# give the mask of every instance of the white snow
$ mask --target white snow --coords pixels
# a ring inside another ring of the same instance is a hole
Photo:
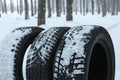
[[[82,26],[84,27],[80,27],[79,29],[75,29],[78,27],[74,27],[74,28],[69,30],[69,33],[66,33],[65,35],[67,38],[65,40],[66,43],[64,44],[66,44],[63,49],[62,56],[60,57],[64,58],[64,62],[62,64],[66,65],[70,65],[69,64],[70,59],[68,58],[72,58],[71,57],[75,52],[76,54],[76,56],[79,57],[84,57],[84,58],[87,56],[83,55],[84,51],[84,47],[85,43],[83,40],[80,40],[87,37],[88,36],[83,36],[84,33],[89,33],[90,31],[91,30],[95,27],[91,26]],[[71,35],[72,32],[74,36],[69,37],[67,36]],[[75,63],[77,63],[81,62],[80,59],[79,61],[75,61]],[[77,53],[81,53],[82,54],[77,54]],[[74,34],[73,32],[74,30]]]
[[[74,13],[74,17],[73,21],[68,22],[64,21],[66,20],[64,15],[61,16],[63,17],[57,18],[54,14],[52,18],[47,18],[47,22],[45,23],[48,25],[41,25],[40,27],[46,28],[46,29],[51,27],[62,26],[69,26],[86,25],[99,25],[103,26],[107,29],[110,34],[112,38],[115,50],[116,64],[116,69],[115,80],[119,80],[120,78],[120,49],[119,51],[120,45],[120,35],[119,37],[120,31],[119,33],[120,29],[120,12],[119,15],[115,16],[111,16],[109,13],[106,17],[102,18],[101,15],[99,15],[95,14],[94,16],[90,14],[86,15],[87,16],[75,15]],[[7,34],[12,30],[15,28],[23,26],[35,26],[37,25],[37,21],[36,17],[31,17],[30,20],[24,20],[24,15],[20,16],[15,13],[13,14],[7,14],[9,15],[3,14],[1,19],[0,17],[0,42],[4,39],[6,34]],[[1,61],[1,56],[0,58],[0,63]],[[6,67],[9,67],[7,64]],[[5,52],[7,50],[6,48]],[[0,72],[1,74],[1,69]],[[3,72],[2,74],[4,74]],[[10,80],[10,78],[8,79]],[[4,80],[6,80],[5,78]],[[5,54],[4,55],[5,57]]]
[[[16,52],[14,51],[17,51],[16,45],[20,42],[22,37],[27,34],[31,32],[31,29],[26,30],[25,32],[17,31],[8,33],[8,34],[5,39],[2,39],[4,40],[0,42],[0,80],[13,80],[14,78],[14,67],[15,63],[14,65],[15,56]],[[5,46],[6,45],[8,46]]]
[[[66,65],[66,66],[70,64],[70,60],[75,58],[73,58],[73,54],[76,55],[74,57],[77,58],[81,58],[79,57],[85,58],[86,56],[82,53],[86,52],[84,51],[85,49],[84,48],[85,44],[89,41],[85,38],[87,37],[91,37],[89,35],[87,36],[83,36],[84,33],[87,34],[93,29],[96,27],[94,26],[81,26],[83,27],[79,26],[77,26],[73,28],[68,31],[65,35],[66,39],[65,37],[65,45],[62,51],[62,53],[61,57],[64,59],[61,63],[61,64]],[[80,64],[76,67],[80,69],[81,67],[81,70],[76,70],[74,70],[72,74],[84,74],[84,71],[83,73],[82,69],[84,69],[84,64]],[[76,63],[80,63],[84,61],[84,59],[78,59],[77,61],[77,59],[73,62]],[[57,57],[59,55],[59,51],[58,53]],[[76,69],[75,66],[74,67],[73,65],[74,69]],[[62,69],[61,67],[60,69]],[[77,54],[78,53],[80,54]]]
[[[36,52],[35,49],[39,51],[39,53],[37,53],[38,55],[41,59],[43,63],[43,66],[46,62],[47,61],[45,60],[50,58],[48,53],[52,51],[52,46],[54,45],[50,43],[55,43],[53,40],[52,42],[53,38],[51,41],[51,39],[54,33],[55,35],[56,31],[60,30],[57,28],[56,29],[52,28],[49,30],[45,30],[41,32],[38,36],[40,38],[37,39],[36,37],[35,43],[32,45],[36,45],[33,47],[32,46],[28,52],[29,52],[29,53],[27,58],[30,59],[32,59],[33,55],[34,57],[34,52]],[[28,62],[28,65],[31,66],[30,64],[33,64],[31,63],[35,61],[33,60],[31,60],[29,64]],[[49,45],[50,46],[47,45],[48,43]]]

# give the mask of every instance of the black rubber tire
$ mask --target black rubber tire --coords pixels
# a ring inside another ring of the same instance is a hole
[[[64,35],[62,40],[59,46],[55,56],[54,66],[53,70],[54,68],[54,79],[52,80],[114,80],[115,68],[115,57],[114,50],[113,46],[112,41],[108,33],[103,27],[97,26],[77,26],[79,27],[74,27],[72,28]]]
[[[0,45],[0,80],[23,80],[22,71],[22,66],[24,54],[28,46],[32,43],[35,38],[43,29],[38,27],[21,27],[19,28],[18,28],[14,30],[9,34],[6,37],[2,42]]]
[[[27,55],[26,71],[26,77],[27,79],[25,80],[53,80],[53,64],[54,58],[56,51],[61,39],[62,39],[62,37],[67,30],[71,28],[68,27],[53,27],[55,28],[50,28],[50,29],[43,32],[38,35],[38,36],[29,49]]]

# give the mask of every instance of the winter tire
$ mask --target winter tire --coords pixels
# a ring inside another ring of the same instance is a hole
[[[35,38],[39,33],[40,32],[44,29],[36,27],[35,27],[20,27],[22,28],[18,28],[14,30],[9,34],[8,34],[4,40],[0,45],[0,80],[23,80],[22,73],[22,66],[24,54],[28,46],[32,43]]]
[[[107,31],[103,28],[99,26],[77,26],[79,27],[74,27],[72,28],[64,35],[62,40],[56,52],[54,64],[54,75],[53,75],[54,80],[114,80],[115,68],[115,57],[114,50],[113,46],[112,41]]]
[[[51,28],[48,30],[44,31],[39,34],[33,43],[30,47],[27,53],[26,71],[26,77],[27,79],[25,80],[53,80],[53,64],[55,53],[62,37],[67,30],[71,28],[65,27],[55,27],[57,28],[53,27],[55,28]]]

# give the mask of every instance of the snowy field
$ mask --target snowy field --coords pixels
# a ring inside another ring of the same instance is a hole
[[[80,25],[99,25],[103,26],[107,29],[110,34],[112,38],[115,50],[116,62],[116,69],[115,80],[119,80],[120,78],[120,48],[119,50],[120,46],[120,14],[116,16],[107,15],[106,17],[102,18],[101,15],[94,15],[94,16],[90,14],[89,14],[85,16],[78,15],[74,15],[74,17],[73,21],[67,22],[66,22],[64,14],[62,17],[58,18],[57,18],[54,14],[52,18],[47,18],[46,21],[47,19],[46,25],[42,25],[39,27],[42,27],[46,29],[50,28],[51,27],[55,27],[59,26],[57,27],[66,26],[71,26],[69,27]],[[2,18],[0,18],[0,42],[4,39],[5,35],[6,35],[12,30],[18,27],[23,27],[36,26],[37,24],[37,20],[36,16],[34,17],[30,17],[30,19],[28,20],[24,20],[24,15],[21,16],[15,13],[13,14],[2,14]]]

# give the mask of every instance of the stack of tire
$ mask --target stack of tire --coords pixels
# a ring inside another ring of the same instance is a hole
[[[45,30],[43,28],[35,27],[24,27],[18,28],[14,30],[6,36],[6,38],[1,42],[0,47],[0,80],[114,80],[115,70],[115,57],[113,45],[111,38],[109,34],[104,28],[100,26],[90,25],[91,26],[83,25],[85,26],[67,27],[55,27]]]

